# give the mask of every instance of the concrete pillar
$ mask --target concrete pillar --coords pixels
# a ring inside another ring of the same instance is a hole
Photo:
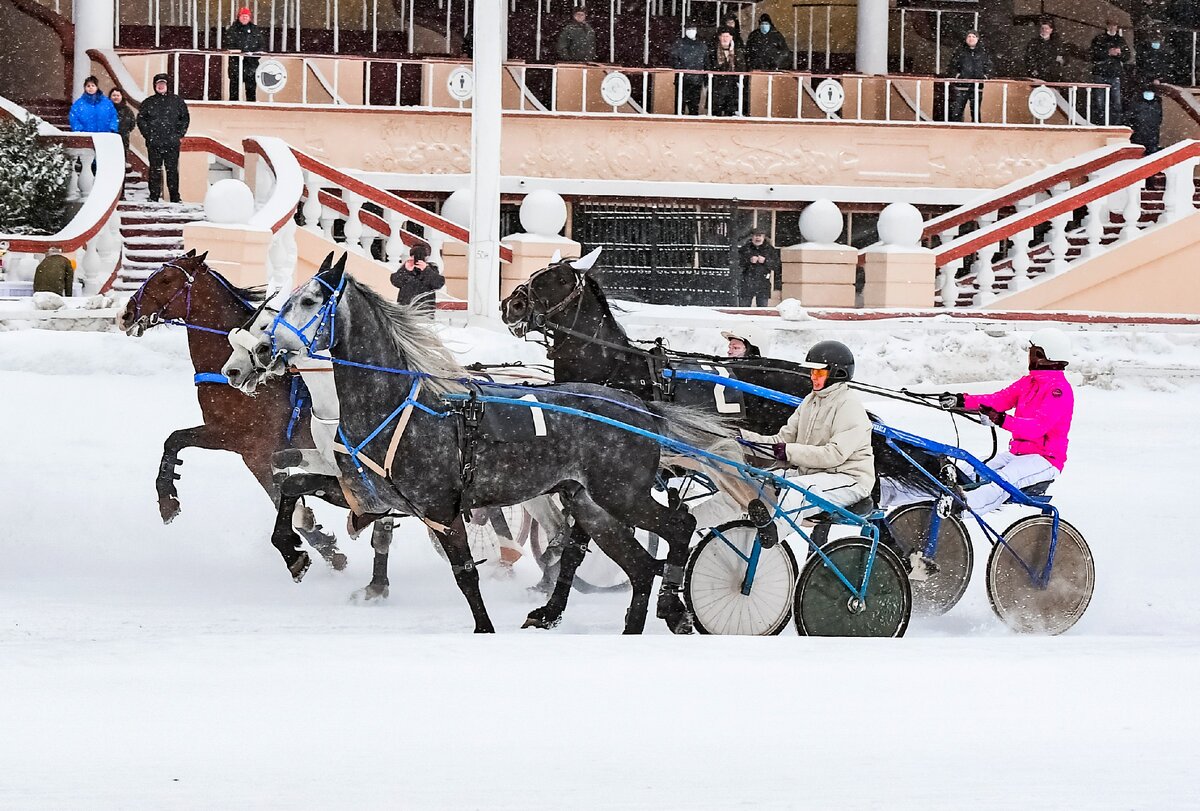
[[[73,0],[74,18],[74,38],[73,99],[82,93],[84,79],[91,73],[91,61],[87,53],[88,49],[111,50],[114,46],[114,3],[103,0]]]
[[[184,251],[194,249],[199,253],[208,252],[207,264],[227,278],[234,285],[243,287],[266,284],[269,273],[269,262],[268,255],[273,235],[269,229],[258,229],[247,226],[193,222],[184,226]]]
[[[795,298],[805,307],[853,307],[855,303],[855,281],[857,261],[857,251],[849,245],[804,243],[781,249],[782,277],[782,299]]]
[[[889,9],[889,0],[858,0],[857,13],[856,64],[857,72],[864,74],[887,74]]]
[[[865,283],[863,293],[863,306],[869,308],[932,308],[934,304],[936,269],[934,252],[928,249],[913,247],[881,246],[865,249],[864,254],[864,267]]]
[[[563,237],[553,236],[549,237],[530,233],[520,233],[508,236],[502,241],[513,250],[513,262],[502,266],[501,296],[506,297],[520,284],[526,281],[534,273],[548,266],[556,252],[562,257],[576,257],[581,255],[581,244]]]
[[[179,165],[181,198],[187,202],[203,202],[208,190],[209,157],[207,153],[201,152],[185,152],[180,153]]]
[[[473,45],[474,95],[472,101],[472,218],[468,278],[468,313],[471,321],[499,321],[499,222],[500,194],[499,190],[502,86],[501,40],[486,33],[502,30],[501,16],[508,7],[497,2],[475,2],[473,21],[474,40]]]

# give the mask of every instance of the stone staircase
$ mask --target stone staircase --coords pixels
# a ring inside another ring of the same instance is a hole
[[[1144,229],[1156,223],[1165,211],[1164,200],[1164,179],[1161,174],[1149,179],[1141,192],[1141,203],[1138,227]],[[1031,262],[1027,274],[1030,280],[1035,280],[1049,268],[1053,258],[1051,247],[1046,239],[1049,235],[1040,235],[1041,241],[1031,245],[1028,255]],[[976,275],[968,264],[968,269],[958,277],[958,296],[956,306],[969,307],[974,305],[979,289]],[[1065,261],[1071,262],[1079,257],[1088,241],[1080,216],[1073,220],[1066,233],[1068,248]],[[1108,212],[1100,242],[1101,246],[1108,246],[1118,240],[1125,225],[1125,219],[1120,212]],[[992,289],[997,295],[1007,293],[1013,276],[1012,260],[1007,258],[993,264],[995,277]],[[1200,191],[1194,197],[1195,204],[1200,207]],[[941,305],[940,293],[936,300]]]
[[[132,292],[165,263],[179,256],[183,249],[183,228],[186,223],[204,219],[203,207],[199,204],[183,203],[149,203],[143,190],[139,199],[130,197],[134,192],[127,186],[125,200],[118,204],[121,221],[121,232],[123,247],[122,265],[112,286],[115,291]]]
[[[30,100],[13,100],[20,106],[48,123],[64,131],[69,131],[69,117],[70,103],[66,101],[42,98]]]

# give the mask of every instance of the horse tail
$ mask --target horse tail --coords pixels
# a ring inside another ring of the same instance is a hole
[[[740,461],[743,457],[743,448],[737,441],[736,422],[730,418],[718,416],[705,409],[660,401],[647,404],[649,409],[664,421],[664,436],[714,455],[733,461]],[[701,470],[712,479],[717,488],[728,493],[741,502],[745,502],[754,495],[746,483],[731,467],[718,462],[674,451],[666,451],[662,459],[664,466],[675,466]]]

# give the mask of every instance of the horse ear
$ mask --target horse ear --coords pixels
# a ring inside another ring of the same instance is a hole
[[[341,258],[324,272],[326,282],[332,287],[336,288],[340,286],[345,269],[348,254],[343,254]]]
[[[193,248],[184,255],[184,258],[190,258],[195,257],[197,251]]]
[[[333,262],[334,255],[335,251],[330,251],[322,262],[317,273],[322,273],[330,268]]]
[[[555,265],[561,262],[561,251],[556,249],[552,256],[550,260],[549,265]]]
[[[602,248],[598,247],[585,256],[571,262],[571,266],[577,270],[587,271],[591,269],[601,254]]]
[[[209,251],[207,251],[197,257],[196,258],[198,263],[203,264],[206,260]]]

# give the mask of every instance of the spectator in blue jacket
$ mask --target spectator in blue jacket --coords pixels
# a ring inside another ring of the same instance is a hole
[[[117,111],[113,103],[99,91],[98,82],[95,76],[88,76],[84,83],[84,93],[71,105],[69,119],[71,130],[77,132],[106,132],[119,133],[119,125]]]

